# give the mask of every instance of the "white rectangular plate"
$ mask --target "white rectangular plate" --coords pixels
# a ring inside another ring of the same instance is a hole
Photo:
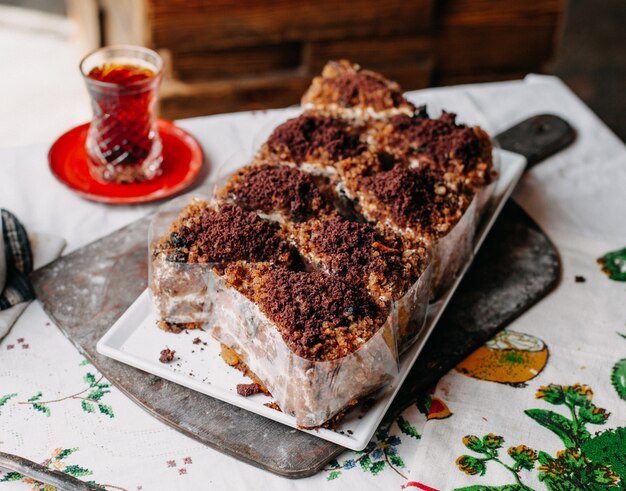
[[[208,333],[198,330],[188,331],[176,335],[156,328],[156,317],[146,290],[118,320],[97,344],[97,352],[150,373],[295,428],[295,418],[265,406],[272,398],[259,394],[245,398],[236,393],[236,384],[251,382],[242,373],[226,365],[219,355],[219,345]],[[350,411],[335,430],[322,429],[306,432],[353,450],[362,450],[370,440],[419,354],[468,267],[469,262],[454,283],[441,299],[430,306],[426,323],[414,345],[401,358],[398,376],[389,386],[382,390],[374,405],[365,411],[358,407]],[[476,252],[480,246],[521,176],[526,164],[524,157],[504,150],[495,150],[500,156],[500,176],[496,184],[490,210],[477,235]],[[160,351],[166,347],[176,351],[176,358],[170,365],[158,362]],[[203,343],[193,344],[194,338],[200,338]]]

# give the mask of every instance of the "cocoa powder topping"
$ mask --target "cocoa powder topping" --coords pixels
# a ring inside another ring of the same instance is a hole
[[[418,224],[423,227],[427,228],[431,226],[432,209],[435,196],[434,191],[437,181],[436,174],[426,168],[416,169],[408,168],[402,165],[395,165],[390,171],[382,172],[370,177],[363,178],[364,188],[370,192],[381,202],[385,205],[396,223],[403,227],[412,224]]]
[[[366,146],[360,141],[359,136],[347,123],[330,117],[309,115],[306,114],[290,120],[276,128],[266,143],[272,149],[280,150],[285,147],[289,150],[291,157],[295,163],[300,164],[311,158],[325,157],[332,162],[355,156],[366,150]]]
[[[282,269],[275,268],[267,272],[264,280],[263,291],[268,292],[259,299],[260,307],[268,317],[279,326],[283,338],[299,356],[309,359],[334,359],[353,351],[364,341],[370,337],[381,324],[386,313],[378,307],[364,289],[352,285],[341,279],[318,272],[294,272]]]
[[[263,164],[245,168],[238,172],[232,180],[232,184],[228,190],[229,196],[235,200],[239,206],[251,211],[258,210],[268,213],[275,211],[280,211],[295,221],[301,221],[315,215],[317,211],[330,208],[317,187],[311,175],[289,166]]]
[[[247,211],[236,205],[224,204],[217,210],[207,206],[197,214],[187,218],[179,229],[170,235],[169,245],[176,250],[168,255],[168,260],[179,260],[179,262],[222,263],[242,260],[255,262],[262,261],[289,262],[290,256],[290,247],[276,235],[278,227],[258,217],[256,213]]]
[[[387,81],[383,78],[371,72],[365,71],[361,71],[356,73],[341,74],[335,77],[327,78],[323,79],[323,84],[332,88],[336,98],[336,102],[345,107],[367,106],[379,111],[395,107],[399,107],[404,101],[404,97],[400,91],[390,87]]]
[[[364,223],[351,222],[338,216],[330,219],[315,222],[310,239],[311,243],[323,254],[328,255],[326,267],[330,272],[344,278],[351,283],[356,282],[360,283],[367,282],[370,272],[386,278],[388,282],[396,281],[400,275],[403,267],[402,260],[402,245],[399,239],[391,239],[383,237],[374,226]]]
[[[391,123],[395,130],[412,144],[409,150],[412,154],[416,153],[430,157],[437,164],[444,165],[451,159],[456,159],[462,161],[466,171],[472,170],[476,165],[483,152],[481,140],[471,127],[456,123],[456,114],[444,112],[438,119],[433,119],[419,115],[415,117],[400,115],[391,118]]]

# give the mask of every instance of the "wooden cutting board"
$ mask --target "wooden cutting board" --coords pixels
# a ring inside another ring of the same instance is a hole
[[[96,343],[147,286],[147,237],[149,221],[146,217],[70,254],[35,272],[32,277],[35,290],[44,309],[68,339],[114,384],[130,398],[158,419],[200,442],[248,463],[286,477],[297,478],[312,475],[345,449],[339,446],[291,428],[102,356],[96,352]],[[556,285],[560,274],[558,254],[546,236],[518,206],[509,201],[485,242],[385,418],[388,423],[456,364],[544,296]],[[528,155],[531,164],[562,147],[554,144],[555,137],[548,139],[551,145],[543,144],[544,154],[538,153],[534,133],[546,131],[546,119],[518,129],[518,137],[502,135],[516,144],[502,147]],[[551,130],[559,129],[562,141],[565,128],[550,118]],[[525,139],[534,143],[526,148],[518,143]]]

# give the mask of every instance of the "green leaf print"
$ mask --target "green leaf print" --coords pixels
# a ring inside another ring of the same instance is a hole
[[[86,483],[99,489],[101,489],[106,490],[106,486],[103,485],[96,482],[92,480],[88,481],[86,481]]]
[[[512,460],[516,463],[516,467],[520,469],[532,470],[538,457],[537,452],[530,448],[524,445],[520,445],[516,447],[511,447],[508,449],[508,453]]]
[[[536,396],[538,399],[542,399],[551,404],[556,405],[560,405],[565,404],[565,398],[564,387],[559,385],[554,384],[550,384],[547,386],[543,386],[538,389]]]
[[[69,465],[64,468],[64,472],[75,477],[80,477],[90,475],[94,473],[90,470],[77,465]]]
[[[98,406],[100,413],[104,414],[112,418],[115,416],[111,407],[105,404],[100,404],[98,404]]]
[[[360,459],[359,464],[363,471],[368,471],[370,467],[372,462],[370,457],[368,456],[370,455],[367,455]]]
[[[619,250],[610,252],[599,258],[597,261],[604,273],[611,279],[615,281],[626,281],[626,248]]]
[[[27,400],[29,401],[27,402],[33,402],[41,399],[42,395],[42,392],[39,392],[33,396]]]
[[[78,446],[73,448],[61,449],[61,451],[56,455],[56,459],[60,460],[64,459],[78,450]]]
[[[593,463],[600,465],[609,465],[612,470],[621,478],[622,483],[626,483],[626,427],[619,427],[615,429],[608,430],[582,443],[581,450]]]
[[[5,395],[1,397],[0,398],[0,407],[1,407],[7,403],[10,399],[18,395],[16,394],[18,393],[12,393],[10,394]]]
[[[42,400],[42,391],[38,392],[26,401],[17,402],[17,404],[25,405],[29,405],[36,410],[50,416],[50,411],[49,406],[67,400],[75,400],[80,401],[82,410],[88,413],[96,414],[96,405],[100,413],[112,418],[115,416],[112,407],[100,401],[105,395],[110,393],[110,384],[106,382],[102,382],[103,378],[102,374],[98,379],[93,373],[88,373],[84,375],[83,380],[88,386],[82,390],[73,394],[50,400]]]
[[[382,471],[385,466],[385,461],[378,461],[373,463],[369,469],[372,475],[376,475],[381,471]]]
[[[4,482],[17,481],[23,479],[25,476],[17,472],[9,472],[5,474],[4,474],[0,480],[0,482]]]
[[[488,461],[507,469],[515,479],[515,483],[497,487],[478,485],[456,489],[455,491],[501,490],[531,490],[522,481],[521,471],[537,472],[537,479],[544,484],[548,491],[599,491],[609,489],[626,489],[626,428],[618,428],[592,436],[585,426],[591,424],[598,425],[608,423],[610,413],[592,403],[593,391],[589,386],[578,384],[567,386],[551,385],[539,387],[535,396],[550,404],[561,406],[571,414],[571,419],[552,411],[541,409],[529,409],[524,412],[539,424],[559,436],[565,447],[553,456],[544,451],[536,451],[524,445],[509,448],[507,452],[515,465],[507,465],[497,453],[504,442],[503,438],[492,434],[486,435],[482,440],[475,436],[470,435],[463,437],[463,445],[483,455],[479,458],[466,455],[460,456],[456,462],[460,470],[469,475],[485,475]]]
[[[478,437],[474,435],[468,435],[463,438],[463,443],[468,449],[478,453],[489,454],[488,450],[485,447],[482,440]]]
[[[328,474],[327,479],[328,481],[333,480],[337,478],[342,473],[339,471],[332,471]]]
[[[460,470],[469,475],[478,475],[482,476],[485,475],[487,469],[486,468],[485,459],[476,458],[469,455],[463,455],[457,459],[456,463]]]
[[[81,406],[84,411],[88,413],[92,413],[96,411],[95,410],[94,405],[89,402],[85,400],[84,400],[82,401],[81,402]]]
[[[398,416],[397,423],[399,428],[401,432],[411,437],[419,440],[422,436],[417,432],[416,428],[401,416]]]
[[[589,403],[586,405],[579,408],[578,414],[579,418],[583,421],[587,423],[596,424],[604,424],[608,419],[610,415],[605,409],[597,407],[593,403]]]
[[[342,473],[339,471],[346,471],[355,468],[359,468],[364,472],[369,473],[375,476],[385,469],[388,468],[406,480],[407,478],[399,469],[405,467],[404,461],[398,454],[398,450],[402,442],[399,436],[389,432],[387,427],[382,427],[377,430],[374,438],[367,445],[365,449],[353,453],[353,457],[345,459],[340,463],[334,458],[324,470],[328,472],[327,480],[335,479]]]
[[[389,458],[390,462],[395,466],[402,468],[405,468],[405,464],[403,460],[400,456],[396,455],[390,455]]]
[[[507,484],[509,485],[497,486],[491,486],[477,485],[466,487],[460,488],[456,488],[455,491],[527,491],[532,488],[523,485],[513,484]]]
[[[51,413],[50,409],[45,405],[34,403],[32,404],[33,409],[34,409],[45,414],[49,417],[50,417]]]
[[[100,389],[101,388],[97,388],[91,392],[87,395],[87,399],[91,400],[92,401],[99,401],[105,394],[110,392],[111,391]]]
[[[622,400],[626,401],[626,359],[621,359],[614,365],[611,374],[611,382],[619,396]]]
[[[90,388],[91,387],[95,386],[97,382],[96,379],[95,375],[94,375],[91,373],[87,373],[86,375],[85,373],[84,379],[85,383],[89,384]]]
[[[552,411],[539,409],[528,409],[530,410],[523,411],[542,426],[555,433],[562,441],[566,448],[572,448],[576,447],[576,435],[573,422],[561,415]]]
[[[492,433],[484,436],[482,441],[484,446],[488,449],[494,450],[502,447],[504,441],[503,437],[495,435]]]

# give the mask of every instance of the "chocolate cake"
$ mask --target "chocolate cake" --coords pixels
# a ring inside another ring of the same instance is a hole
[[[264,162],[285,163],[316,174],[335,174],[335,163],[345,159],[355,157],[365,152],[368,147],[364,140],[365,136],[361,130],[340,119],[318,114],[306,113],[298,117],[291,119],[277,127],[262,147],[258,155],[258,159]]]
[[[382,158],[402,162],[411,167],[426,167],[457,177],[476,194],[477,208],[481,212],[489,199],[497,173],[492,156],[492,146],[490,138],[479,126],[471,127],[457,123],[455,114],[444,111],[439,118],[430,118],[425,107],[420,107],[413,116],[401,115],[392,117],[388,121],[378,124],[376,131],[371,132],[372,148]]]
[[[453,174],[429,167],[415,168],[399,163],[389,170],[378,172],[372,175],[353,173],[341,180],[346,196],[355,202],[356,210],[369,221],[384,224],[410,243],[422,245],[431,249],[432,267],[432,294],[434,299],[452,283],[458,272],[471,257],[473,250],[473,238],[477,223],[475,195],[470,187],[465,184],[465,180]]]
[[[383,386],[398,372],[398,358],[419,335],[425,319],[429,300],[443,292],[472,257],[474,234],[485,197],[495,178],[489,138],[480,128],[458,124],[454,114],[445,112],[435,119],[406,100],[395,82],[345,61],[330,62],[303,98],[304,114],[277,127],[253,159],[222,182],[208,200],[195,200],[176,215],[157,216],[155,220],[168,221],[169,227],[152,227],[156,238],[151,245],[151,294],[163,323],[168,326],[203,325],[222,345],[230,364],[244,369],[258,386],[241,387],[240,393],[247,396],[260,388],[274,397],[283,412],[294,416],[299,427],[318,427]]]
[[[329,115],[361,123],[369,119],[383,119],[400,114],[412,115],[416,108],[403,96],[400,86],[395,82],[388,80],[378,73],[362,69],[358,64],[351,64],[348,60],[329,61],[322,71],[322,75],[314,78],[312,84],[302,98],[302,105],[305,110],[320,114]]]
[[[292,221],[299,222],[315,216],[334,213],[328,194],[328,183],[322,178],[289,166],[259,162],[258,164],[244,167],[232,174],[223,188],[219,189],[217,196],[219,200],[234,203],[246,210],[255,211],[262,217],[279,222]]]
[[[282,236],[278,226],[262,219],[254,213],[232,204],[209,205],[205,200],[193,199],[171,225],[167,234],[151,245],[150,272],[150,289],[154,303],[163,322],[158,325],[165,330],[176,331],[179,325],[185,326],[206,321],[210,318],[210,305],[205,300],[210,291],[208,283],[211,271],[231,262],[243,260],[250,262],[267,261],[289,267],[296,257],[292,248]]]

